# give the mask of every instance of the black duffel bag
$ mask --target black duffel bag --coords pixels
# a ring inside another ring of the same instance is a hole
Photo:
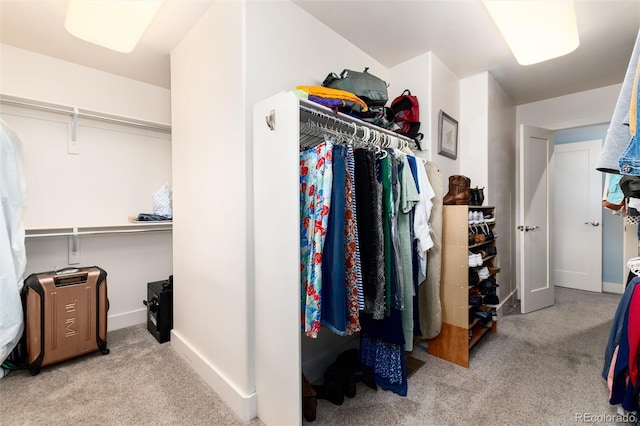
[[[334,73],[330,73],[323,82],[322,86],[349,92],[354,94],[364,101],[369,107],[376,106],[384,106],[388,100],[387,83],[373,74],[368,73],[368,67],[362,72],[344,69],[339,76]]]

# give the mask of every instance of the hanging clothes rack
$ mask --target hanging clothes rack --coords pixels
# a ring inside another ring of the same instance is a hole
[[[166,125],[123,117],[115,115],[111,115],[60,105],[46,103],[0,94],[0,103],[35,109],[45,111],[70,115],[74,120],[78,118],[86,118],[119,124],[122,124],[135,127],[167,133],[171,134],[171,127]]]
[[[339,112],[335,111],[324,106],[307,100],[301,99],[299,108],[301,113],[307,115],[312,125],[321,125],[324,132],[332,134],[336,136],[347,136],[363,138],[380,146],[393,147],[394,141],[400,141],[395,143],[397,149],[403,146],[407,146],[414,150],[424,151],[419,143],[412,139],[389,130],[374,125],[366,122],[358,118]],[[266,119],[270,128],[275,125],[275,116],[270,114]],[[303,118],[301,114],[301,122]]]

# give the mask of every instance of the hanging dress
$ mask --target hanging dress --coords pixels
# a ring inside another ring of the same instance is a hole
[[[347,221],[351,221],[354,227],[352,235],[344,236],[348,245],[352,240],[354,244],[355,271],[357,282],[357,296],[358,310],[365,310],[361,261],[360,248],[360,237],[358,231],[358,221],[357,210],[356,191],[355,158],[353,146],[349,145],[347,148],[347,177],[351,184],[350,193],[347,189],[347,196],[351,195],[352,199],[346,201],[347,209],[351,211],[351,216],[347,216]],[[345,225],[345,233],[351,233],[351,225]]]
[[[362,280],[360,270],[359,251],[358,247],[359,243],[357,229],[357,223],[354,174],[355,166],[352,146],[347,146],[345,149],[346,173],[345,178],[345,205],[344,228],[344,250],[345,282],[347,301],[347,334],[352,335],[360,330],[359,314],[360,306],[364,307],[364,300],[361,294],[362,290]]]
[[[304,332],[310,337],[316,338],[320,328],[321,312],[322,270],[322,256],[328,221],[332,183],[332,153],[333,143],[326,141],[313,148],[300,152],[300,205],[301,231],[300,235],[301,253],[301,297],[302,315],[301,322]]]
[[[356,208],[358,212],[358,233],[360,240],[360,252],[362,268],[364,301],[365,305],[364,312],[371,313],[375,319],[383,319],[385,314],[385,286],[384,253],[383,218],[382,207],[382,192],[381,185],[377,179],[376,162],[373,152],[363,149],[355,149],[356,204]]]
[[[342,336],[347,335],[347,296],[345,258],[345,235],[346,165],[345,161],[346,149],[343,145],[333,145],[332,168],[333,179],[327,229],[322,256],[322,275],[323,279],[321,295],[321,323],[325,325],[336,334]]]

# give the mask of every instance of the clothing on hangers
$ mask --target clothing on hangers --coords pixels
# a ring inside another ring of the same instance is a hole
[[[361,360],[374,371],[376,382],[382,387],[406,396],[407,389],[405,351],[411,351],[414,334],[420,335],[418,285],[426,275],[426,253],[418,253],[421,249],[432,245],[428,224],[433,190],[428,180],[423,161],[419,162],[403,141],[366,127],[361,127],[313,111],[311,118],[300,126],[301,140],[300,167],[301,213],[301,272],[303,328],[308,337],[317,337],[321,323],[338,335],[348,335],[361,331]]]
[[[610,404],[620,404],[626,411],[636,411],[640,408],[638,404],[638,390],[640,383],[638,368],[640,345],[640,277],[635,277],[627,286],[621,298],[615,313],[605,353],[605,359],[602,375],[607,381],[610,392]]]

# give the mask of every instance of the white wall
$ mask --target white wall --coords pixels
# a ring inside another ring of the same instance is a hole
[[[488,177],[486,204],[496,206],[497,221],[494,233],[499,236],[496,244],[501,271],[499,275],[500,286],[499,293],[500,299],[503,303],[516,287],[515,272],[515,201],[516,181],[515,177],[516,133],[513,125],[516,115],[516,108],[514,103],[492,77],[488,74],[488,138],[487,142],[488,150],[488,161],[486,165],[486,170]]]
[[[136,215],[152,208],[151,193],[171,178],[169,156],[170,136],[156,132],[141,132],[126,126],[82,121],[79,134],[80,155],[68,155],[66,149],[70,117],[2,105],[2,117],[23,141],[27,186],[27,214],[24,221],[27,228],[84,225],[126,224],[128,215]],[[170,95],[168,90],[6,45],[0,45],[0,94],[165,124],[170,122]],[[148,282],[166,279],[172,272],[171,233],[163,233],[80,237],[80,266],[98,265],[106,269],[110,304],[107,327],[111,330],[147,321],[144,304]],[[25,277],[31,273],[48,271],[68,266],[68,246],[67,237],[26,240],[27,262]],[[123,174],[131,181],[145,181],[148,172],[159,179],[147,190],[121,180]],[[95,131],[101,132],[100,139],[95,138]],[[121,144],[128,139],[133,145]]]
[[[405,89],[409,89],[412,95],[417,96],[420,108],[420,127],[419,132],[425,136],[421,143],[423,152],[416,152],[417,155],[430,160],[434,159],[433,140],[431,130],[433,126],[431,119],[431,95],[432,91],[431,84],[431,62],[432,53],[425,53],[395,66],[390,69],[389,101],[388,106],[390,105],[392,100],[401,95]]]
[[[8,45],[0,44],[0,93],[12,96],[74,107],[146,121],[167,124],[171,123],[170,104],[170,90],[115,75],[102,71],[56,59]]]
[[[501,301],[505,301],[515,287],[515,268],[513,223],[515,202],[515,112],[515,105],[489,73],[485,72],[460,80],[461,117],[460,124],[460,171],[471,179],[471,186],[484,188],[485,200],[483,204],[496,206],[496,225],[493,232],[499,236],[496,243],[501,271],[498,277],[500,286],[498,295]]]
[[[431,68],[430,80],[431,94],[429,111],[430,117],[431,148],[433,152],[432,161],[438,164],[442,173],[445,187],[445,195],[448,189],[448,176],[455,175],[461,173],[460,162],[460,157],[455,160],[437,154],[438,121],[439,111],[443,111],[460,123],[460,87],[459,78],[434,54],[430,52]]]
[[[428,149],[429,155],[419,155],[429,159],[439,166],[444,178],[445,192],[446,194],[449,176],[460,173],[460,155],[456,161],[438,154],[438,141],[439,110],[443,111],[459,121],[460,117],[460,90],[459,79],[433,52],[428,52],[390,68],[390,79],[389,98],[392,99],[401,94],[404,89],[410,89],[412,93],[417,96],[420,104],[420,115],[421,123],[420,132],[424,134],[423,146]]]
[[[359,70],[369,67],[369,72],[388,82],[390,78],[389,70],[381,64],[290,1],[249,1],[247,5],[247,38],[246,53],[247,103],[248,109],[255,103],[279,92],[294,90],[297,85],[320,85],[326,76],[332,72],[339,74],[344,68]]]
[[[621,89],[622,84],[616,84],[573,94],[517,106],[516,111],[516,129],[522,124],[554,130],[603,123],[608,123],[611,119],[616,102]]]
[[[245,84],[245,7],[243,2],[215,2],[171,54],[174,206],[174,324],[172,344],[236,413],[246,421],[255,414],[255,389],[252,371],[252,343],[249,338],[251,296],[247,282],[249,268],[247,243],[249,223],[247,200],[247,162]]]
[[[295,85],[317,85],[331,72],[340,72],[343,68],[362,69],[369,67],[371,72],[384,79],[388,79],[388,70],[291,2],[218,2],[213,5],[172,53],[172,80],[174,219],[174,328],[172,344],[236,413],[246,421],[255,415],[255,382],[253,374],[254,347],[253,335],[260,332],[260,326],[254,324],[252,216],[268,206],[252,206],[252,130],[251,109],[253,104],[276,93],[295,89]],[[308,40],[323,40],[310,50]]]
[[[460,100],[459,141],[459,160],[461,174],[465,175],[471,179],[471,187],[484,187],[484,195],[488,200],[490,190],[488,183],[489,141],[488,137],[489,115],[488,105],[489,101],[488,84],[489,74],[485,72],[460,80]]]

